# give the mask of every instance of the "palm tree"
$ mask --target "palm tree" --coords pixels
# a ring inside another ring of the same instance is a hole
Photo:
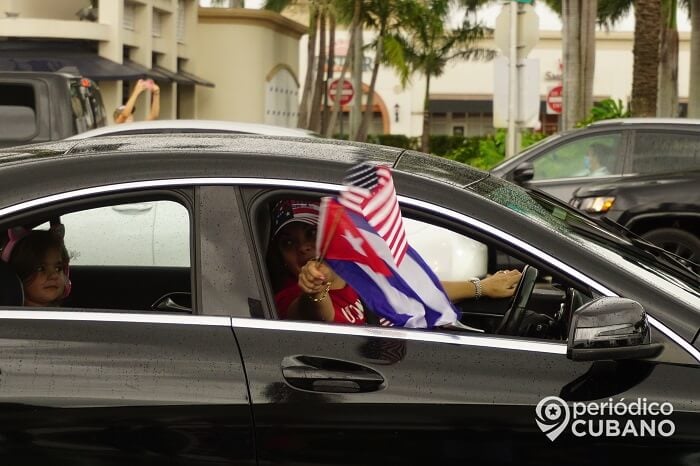
[[[373,115],[373,100],[379,68],[384,60],[384,38],[390,29],[398,27],[398,13],[391,3],[385,0],[370,0],[365,3],[363,19],[365,26],[376,31],[376,38],[367,46],[375,51],[374,61],[364,114],[360,126],[354,140],[361,141],[365,141],[367,137],[368,128]]]
[[[677,25],[677,11],[679,6],[689,10],[689,0],[662,0],[662,25],[659,40],[659,57],[657,103],[656,116],[674,117],[678,115],[678,49],[679,43]],[[634,4],[634,0],[600,0],[598,15],[599,23],[607,27],[611,27],[629,14]]]
[[[661,8],[661,0],[635,0],[634,62],[633,71],[632,96],[630,107],[632,116],[645,117],[656,115],[656,106],[658,79],[659,47]]]
[[[562,129],[569,129],[586,117],[592,107],[593,101],[593,81],[595,65],[595,33],[596,17],[598,10],[598,0],[545,0],[549,7],[561,15],[563,26],[563,38],[562,42],[563,54],[563,102]]]
[[[388,34],[384,41],[384,46],[387,62],[397,69],[401,82],[404,87],[414,72],[423,75],[426,81],[423,114],[423,132],[421,140],[421,151],[429,152],[430,121],[429,102],[431,78],[441,76],[448,62],[455,59],[491,59],[495,55],[495,51],[475,47],[475,43],[484,37],[485,30],[479,25],[472,25],[466,17],[458,28],[450,30],[446,25],[450,9],[450,0],[397,0],[395,8],[400,16],[400,26]]]
[[[657,103],[657,110],[656,115],[660,117],[678,117],[678,72],[679,50],[679,36],[677,26],[677,18],[678,0],[663,0],[662,7],[663,14],[659,50],[659,57]]]

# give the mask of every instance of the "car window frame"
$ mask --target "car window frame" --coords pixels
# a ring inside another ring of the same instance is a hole
[[[112,192],[97,192],[91,196],[82,196],[75,192],[66,192],[59,195],[60,201],[40,204],[41,199],[24,203],[14,207],[20,207],[16,211],[2,219],[0,223],[0,231],[5,231],[9,228],[16,225],[40,225],[53,218],[60,217],[69,213],[116,205],[164,200],[177,202],[187,210],[189,219],[190,268],[190,286],[193,306],[192,315],[197,315],[200,308],[196,305],[198,276],[195,263],[195,240],[198,230],[194,208],[194,188],[165,186],[146,189],[137,189]],[[74,308],[86,311],[117,313],[126,311],[106,308]],[[143,313],[149,311],[137,310],[130,310]],[[28,208],[20,208],[25,204],[29,204]],[[1,212],[9,209],[0,209]],[[156,313],[161,311],[150,311]]]
[[[266,251],[269,246],[269,237],[265,238],[269,232],[261,232],[256,220],[270,202],[282,198],[290,198],[311,199],[323,196],[337,195],[338,191],[325,192],[315,189],[305,189],[301,187],[267,187],[263,189],[243,189],[243,197],[249,222],[251,226],[251,237],[254,243],[255,259],[262,288],[260,292],[266,305],[264,319],[280,322],[289,322],[278,318],[274,298],[274,294],[266,259]],[[519,261],[523,255],[527,255],[528,259],[525,263],[534,265],[542,270],[548,270],[556,268],[539,260],[537,254],[526,254],[520,249],[510,244],[499,242],[498,234],[494,236],[464,223],[445,218],[429,210],[418,208],[399,196],[399,202],[403,216],[449,230],[456,234],[464,236],[486,245],[489,252],[489,263],[492,248],[497,248],[500,252],[505,253]],[[566,346],[566,341],[559,341],[517,336],[506,336],[519,341],[530,342],[544,342]],[[575,288],[579,289],[584,288],[583,284],[557,268],[557,274],[567,279],[567,285],[576,284]],[[476,333],[468,335],[486,337],[507,338],[501,335]],[[603,295],[599,290],[595,290],[594,294]],[[406,331],[423,331],[412,329],[402,329]],[[587,292],[594,291],[586,285]],[[505,235],[508,233],[493,229]],[[327,325],[343,325],[333,323]],[[437,331],[437,333],[450,333]]]

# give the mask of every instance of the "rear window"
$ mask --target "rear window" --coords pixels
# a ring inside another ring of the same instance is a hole
[[[5,106],[15,106],[28,107],[35,111],[36,111],[36,105],[34,87],[30,84],[7,83],[7,84],[0,83],[0,105]]]
[[[34,88],[33,84],[7,83],[0,83],[0,146],[12,145],[29,142],[37,134],[36,111],[36,100]]]
[[[96,85],[91,81],[86,79],[70,80],[71,107],[73,114],[74,129],[75,133],[81,133],[88,130],[100,127],[105,125],[106,119],[105,111],[100,92]]]

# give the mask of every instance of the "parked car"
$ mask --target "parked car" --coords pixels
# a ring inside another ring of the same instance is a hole
[[[0,72],[0,147],[4,147],[63,139],[72,135],[105,125],[106,115],[100,91],[95,81],[68,73],[36,72]]]
[[[646,240],[695,263],[700,263],[700,170],[626,177],[586,185],[578,189],[571,200],[571,205],[597,217],[604,217],[615,221]]]
[[[493,174],[527,187],[533,187],[549,193],[566,202],[570,200],[575,190],[588,183],[618,179],[622,176],[652,174],[673,171],[700,169],[700,158],[696,155],[700,149],[700,120],[681,119],[630,118],[596,122],[586,127],[554,135],[526,149],[514,157],[506,160],[491,170]]]
[[[74,258],[96,245],[112,253],[99,263],[71,265],[72,292],[61,308],[31,308],[5,301],[0,308],[0,459],[7,464],[159,464],[494,464],[559,462],[573,465],[604,461],[683,463],[700,451],[700,407],[696,401],[700,377],[700,283],[698,277],[656,248],[644,249],[600,226],[571,207],[468,166],[410,151],[333,140],[210,134],[166,134],[63,141],[0,151],[0,231],[20,225],[29,227],[78,215],[93,217],[93,224],[81,223],[90,235],[76,234],[66,221],[66,243]],[[488,274],[504,268],[522,268],[524,277],[513,299],[482,299],[458,303],[462,322],[483,332],[354,326],[278,320],[266,258],[270,237],[270,207],[283,198],[316,198],[339,193],[345,173],[360,159],[392,166],[403,217],[424,225],[430,242],[436,227],[484,245]],[[551,442],[535,418],[544,400],[559,396],[567,410],[575,403],[641,399],[672,404],[672,436],[590,435],[581,438],[571,428]],[[130,265],[130,258],[169,241],[166,216],[147,244],[135,229],[104,223],[97,209],[116,207],[134,216],[143,215],[142,202],[171,203],[186,211],[186,223],[174,222],[189,257],[188,264]],[[0,281],[0,290],[19,285],[10,277]]]
[[[227,121],[209,120],[177,119],[179,120],[157,120],[138,122],[133,122],[103,127],[75,135],[69,138],[71,140],[82,139],[108,135],[118,136],[118,135],[161,134],[207,133],[254,134],[272,136],[305,137],[321,137],[318,133],[304,129],[252,123]]]

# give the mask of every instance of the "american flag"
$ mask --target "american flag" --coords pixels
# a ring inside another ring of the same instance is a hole
[[[365,162],[354,167],[349,172],[345,179],[347,189],[341,193],[339,202],[349,210],[362,215],[388,245],[396,266],[400,265],[406,253],[408,245],[394,186],[390,168],[382,165],[373,165]]]

